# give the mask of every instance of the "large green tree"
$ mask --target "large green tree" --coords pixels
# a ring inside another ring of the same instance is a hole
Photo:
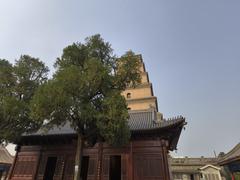
[[[8,60],[0,59],[0,141],[2,142],[15,141],[21,134],[38,128],[41,123],[39,125],[37,122],[30,118],[30,101],[32,97],[38,86],[42,84],[47,80],[47,76],[48,68],[38,59],[27,55],[23,55],[17,60],[14,65],[10,64]]]
[[[129,51],[124,55],[117,59],[109,43],[104,41],[98,34],[87,38],[84,43],[74,43],[65,48],[61,57],[55,62],[56,71],[53,78],[39,88],[31,103],[32,111],[32,118],[41,123],[45,121],[44,125],[48,128],[55,126],[61,126],[68,122],[74,128],[78,136],[77,145],[77,150],[75,162],[75,167],[77,166],[74,177],[75,180],[80,179],[81,161],[83,145],[87,143],[92,144],[97,141],[104,141],[114,146],[122,145],[127,143],[130,136],[130,132],[127,123],[128,115],[127,106],[124,98],[120,93],[129,86],[135,86],[140,80],[139,61],[133,52]]]

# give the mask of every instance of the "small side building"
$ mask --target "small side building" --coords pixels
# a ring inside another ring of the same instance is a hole
[[[240,143],[239,143],[231,150],[226,154],[222,153],[220,153],[219,158],[219,165],[223,166],[226,171],[231,175],[232,180],[240,180]]]
[[[220,180],[222,179],[221,175],[220,171],[221,173],[221,168],[216,166],[210,165],[212,164],[208,164],[203,167],[199,168],[200,172],[201,179],[208,180]]]
[[[172,179],[175,180],[203,180],[201,179],[208,180],[220,180],[224,179],[221,174],[221,169],[217,164],[219,159],[215,158],[204,158],[206,157],[194,158],[187,157],[181,158],[174,158],[170,157],[169,161],[170,161],[171,170],[172,174]]]
[[[12,157],[4,146],[0,145],[0,180],[4,180],[7,179],[7,176],[11,166],[13,162],[13,157]]]

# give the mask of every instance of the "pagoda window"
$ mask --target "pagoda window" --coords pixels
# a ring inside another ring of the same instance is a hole
[[[109,175],[109,180],[121,180],[121,156],[117,155],[118,156],[110,156],[110,160]]]
[[[128,99],[131,98],[131,93],[127,93],[127,97]]]

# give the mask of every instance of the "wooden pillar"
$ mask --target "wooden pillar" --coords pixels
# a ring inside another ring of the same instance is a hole
[[[42,153],[42,147],[40,147],[39,152],[38,158],[36,164],[36,166],[34,171],[33,178],[34,180],[37,179],[39,166],[41,161]]]
[[[102,165],[103,151],[103,146],[102,142],[99,142],[98,147],[98,157],[97,172],[97,180],[101,180],[102,178]]]
[[[128,169],[127,172],[128,170],[128,174],[129,180],[133,180],[133,146],[131,141],[130,143],[130,151],[129,155],[128,166],[127,165]]]
[[[64,180],[64,177],[65,173],[64,175],[66,166],[67,159],[66,155],[64,155],[63,160],[62,170],[61,175],[61,180]]]
[[[9,177],[8,179],[11,180],[11,179],[13,175],[14,170],[18,156],[19,151],[21,147],[22,146],[17,145],[15,148],[16,153],[15,156],[13,163],[10,170]]]
[[[164,179],[166,180],[170,180],[169,168],[168,157],[168,142],[165,140],[161,140],[162,151],[163,155],[164,171]]]

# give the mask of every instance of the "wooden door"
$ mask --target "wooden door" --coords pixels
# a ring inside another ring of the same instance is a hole
[[[49,159],[52,158],[56,158],[56,163],[54,169],[51,170],[55,171],[53,173],[53,180],[62,180],[64,172],[65,160],[64,156],[59,155],[55,154],[43,154],[42,158],[41,156],[40,164],[39,166],[37,179],[40,180],[44,180],[44,179],[46,175],[46,171],[49,171],[48,167],[47,167]]]
[[[110,175],[110,157],[115,155],[105,155],[103,156],[102,167],[102,180],[109,180],[110,178],[109,173]],[[128,180],[128,155],[126,154],[123,154],[118,156],[121,156],[121,180]]]

